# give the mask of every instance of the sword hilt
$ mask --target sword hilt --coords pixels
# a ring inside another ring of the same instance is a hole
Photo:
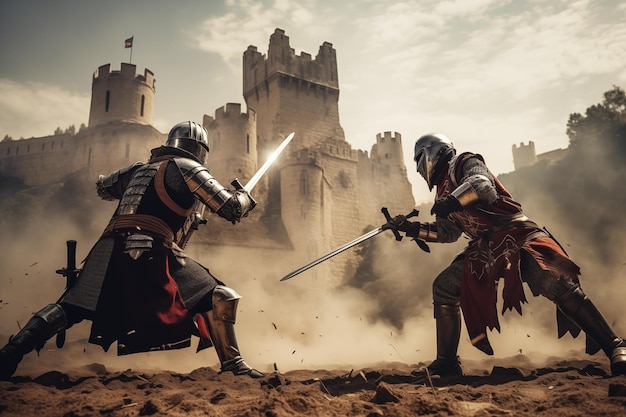
[[[413,239],[420,248],[421,249],[426,252],[430,252],[430,248],[423,239],[415,238]],[[417,217],[419,215],[419,211],[414,208],[411,212],[406,215],[405,218],[408,219],[413,217]],[[386,207],[383,207],[381,210],[383,214],[384,214],[388,221],[392,219]],[[390,229],[394,232],[395,237],[398,241],[402,240],[402,236],[400,236],[399,231],[395,229]]]
[[[56,270],[56,273],[63,275],[66,279],[66,290],[72,287],[80,270],[76,266],[76,254],[77,240],[66,240],[67,248],[67,263],[65,268]],[[64,346],[66,338],[66,329],[63,329],[56,334],[56,338],[55,342],[58,349],[62,348]]]
[[[76,268],[76,252],[77,242],[74,240],[67,240],[67,264],[65,268],[56,270],[56,273],[64,276],[67,280],[67,288],[70,288],[73,280],[78,274],[81,270]]]
[[[382,207],[381,210],[387,221],[393,220],[392,219],[387,207]],[[402,240],[402,236],[400,235],[399,231],[395,229],[391,229],[394,234],[395,238],[397,241],[401,241]]]
[[[423,239],[419,239],[417,237],[413,239],[420,248],[424,251],[428,253],[430,252],[430,248],[429,247]],[[413,217],[415,217],[419,215],[419,211],[415,209],[413,209],[410,213],[406,215],[406,219]]]

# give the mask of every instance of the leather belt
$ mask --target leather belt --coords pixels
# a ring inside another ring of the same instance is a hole
[[[172,243],[174,238],[174,234],[170,227],[162,220],[154,216],[141,214],[126,214],[124,215],[119,215],[112,218],[104,230],[103,235],[108,235],[114,232],[122,229],[126,229],[146,231],[164,239],[168,243]]]

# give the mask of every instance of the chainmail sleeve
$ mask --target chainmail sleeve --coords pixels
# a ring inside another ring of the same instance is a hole
[[[454,222],[446,218],[438,217],[436,219],[437,237],[437,241],[443,243],[449,243],[457,241],[461,236],[463,232]]]
[[[463,166],[463,174],[462,183],[468,182],[475,191],[481,201],[485,202],[488,204],[493,203],[498,197],[493,176],[486,166],[481,157],[477,156],[468,159]]]

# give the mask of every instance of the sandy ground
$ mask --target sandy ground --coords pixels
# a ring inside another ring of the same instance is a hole
[[[187,373],[158,370],[111,370],[101,363],[93,363],[66,369],[38,370],[36,359],[27,361],[10,381],[0,382],[0,416],[52,416],[75,417],[102,416],[257,416],[270,417],[305,416],[535,416],[626,416],[626,376],[610,377],[606,359],[595,360],[551,358],[539,366],[523,354],[509,358],[480,361],[463,361],[466,376],[448,379],[416,375],[412,372],[423,368],[424,364],[382,363],[368,368],[318,369],[293,370],[284,373],[277,369],[260,379],[218,373],[215,367],[202,367]]]

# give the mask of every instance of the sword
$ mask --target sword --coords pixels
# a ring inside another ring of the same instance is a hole
[[[280,279],[280,281],[285,281],[292,278],[301,273],[333,257],[338,254],[347,250],[387,230],[393,230],[396,240],[402,240],[402,237],[396,229],[386,229],[383,225],[366,233],[347,243],[341,246],[321,257],[295,270]],[[416,243],[424,250],[428,252],[429,250],[428,246],[422,241],[416,239]],[[406,217],[407,219],[418,215],[420,211],[413,209]],[[381,209],[387,220],[391,220],[391,218],[386,207]]]
[[[56,270],[56,273],[62,275],[66,278],[66,291],[73,287],[78,276],[81,271],[80,269],[76,268],[76,251],[77,241],[73,240],[66,241],[67,249],[67,263],[65,268]],[[56,345],[59,349],[62,348],[65,342],[66,334],[66,329],[63,329],[56,334]]]
[[[296,132],[291,132],[283,141],[272,153],[268,158],[261,168],[254,174],[244,187],[237,178],[230,183],[238,190],[244,190],[250,192],[254,188],[261,178],[275,161],[286,147],[290,143],[294,136]]]

